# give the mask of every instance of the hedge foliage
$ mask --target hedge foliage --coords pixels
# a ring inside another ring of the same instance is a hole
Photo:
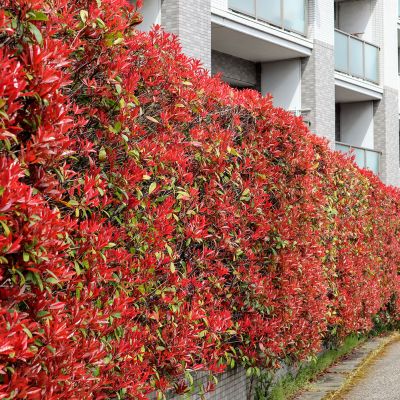
[[[400,257],[399,236],[399,190],[385,186],[371,173],[358,169],[352,160],[330,150],[326,142],[308,131],[301,119],[273,106],[271,100],[249,90],[237,92],[206,73],[197,62],[184,56],[176,39],[156,28],[150,35],[135,30],[141,15],[123,0],[0,0],[0,286],[0,399],[144,399],[149,392],[159,389],[160,395],[172,387],[180,394],[187,389],[192,371],[205,370],[217,373],[235,365],[274,368],[283,360],[296,361],[316,352],[323,341],[339,340],[351,332],[368,331],[375,316],[395,318]]]

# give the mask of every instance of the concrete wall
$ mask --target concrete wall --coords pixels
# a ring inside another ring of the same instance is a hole
[[[143,17],[143,22],[137,28],[144,31],[149,31],[154,24],[161,24],[161,0],[145,0],[143,6],[141,10]]]
[[[373,102],[367,101],[368,102],[350,103],[344,103],[340,105],[340,140],[345,143],[351,145],[374,149],[374,124],[373,119],[374,115]]]
[[[338,25],[338,29],[356,35],[365,40],[374,42],[376,38],[375,30],[374,11],[376,4],[376,0],[354,0],[350,1],[337,2],[337,9],[338,13],[337,17]]]
[[[211,70],[211,23],[210,0],[163,0],[161,8],[161,22],[166,30],[179,36],[183,51],[189,56],[201,60],[205,68]]]
[[[213,75],[218,73],[222,74],[222,79],[226,82],[235,86],[250,87],[258,88],[259,84],[258,80],[258,76],[256,63],[213,50],[212,53],[212,66],[211,70]]]
[[[275,106],[284,108],[288,110],[299,110],[302,108],[301,97],[301,63],[300,59],[292,59],[294,60],[289,60],[267,63],[263,63],[261,67],[261,93],[264,95],[271,93],[273,97],[273,103]]]

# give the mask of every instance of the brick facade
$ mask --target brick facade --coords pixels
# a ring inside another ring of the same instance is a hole
[[[335,141],[335,99],[334,64],[334,49],[331,45],[315,40],[313,52],[311,57],[302,59],[302,109],[310,109],[307,119],[311,123],[310,127],[311,131],[319,135],[327,138],[333,146]]]
[[[210,0],[163,0],[161,7],[161,22],[166,30],[179,36],[182,47],[184,52],[191,57],[201,60],[205,68],[211,70],[211,23]]]
[[[227,82],[231,83],[238,86],[248,86],[256,88],[259,86],[257,70],[257,65],[256,63],[213,50],[212,53],[212,66],[211,70],[213,75],[218,73],[222,74],[222,79]]]
[[[374,137],[375,149],[382,152],[381,162],[380,166],[381,178],[385,183],[392,185],[399,186],[400,177],[399,170],[399,130],[398,107],[398,91],[391,88],[385,87],[384,92],[383,99],[375,103],[374,108]]]

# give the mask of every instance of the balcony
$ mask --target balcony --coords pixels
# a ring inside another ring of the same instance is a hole
[[[246,60],[259,63],[287,60],[308,57],[312,54],[313,42],[305,36],[289,30],[289,28],[303,30],[305,26],[304,9],[298,14],[302,15],[300,23],[289,23],[289,16],[297,13],[297,6],[286,12],[286,17],[281,18],[285,11],[283,0],[278,1],[279,5],[279,10],[283,10],[275,20],[275,25],[268,21],[274,21],[273,14],[270,10],[274,7],[266,8],[264,3],[275,4],[277,0],[256,0],[224,0],[223,2],[213,1],[211,8],[211,32],[212,50]],[[297,2],[302,5],[306,4],[307,0],[291,0],[291,4]],[[258,6],[259,2],[264,6]],[[295,19],[290,17],[291,22]]]
[[[336,71],[367,81],[371,82],[375,84],[379,84],[379,47],[369,43],[354,36],[338,30],[335,30],[335,67]]]
[[[359,167],[370,170],[374,173],[379,176],[380,170],[380,162],[381,152],[374,150],[350,145],[339,142],[336,142],[336,147],[335,145],[336,150],[345,153],[353,153],[355,157],[355,161]]]
[[[263,0],[228,0],[228,6],[230,10],[240,13],[253,18],[261,22],[265,22],[285,30],[298,33],[304,36],[306,35],[306,20],[307,0],[271,0],[267,1]]]

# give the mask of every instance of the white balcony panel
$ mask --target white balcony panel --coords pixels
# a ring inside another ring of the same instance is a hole
[[[338,72],[335,72],[335,103],[346,103],[359,102],[371,100],[381,100],[383,95],[383,88],[380,86],[370,82]]]
[[[310,56],[313,46],[312,41],[297,34],[285,31],[236,13],[230,11],[212,8],[212,49],[237,57],[256,62],[263,62],[276,61]]]

